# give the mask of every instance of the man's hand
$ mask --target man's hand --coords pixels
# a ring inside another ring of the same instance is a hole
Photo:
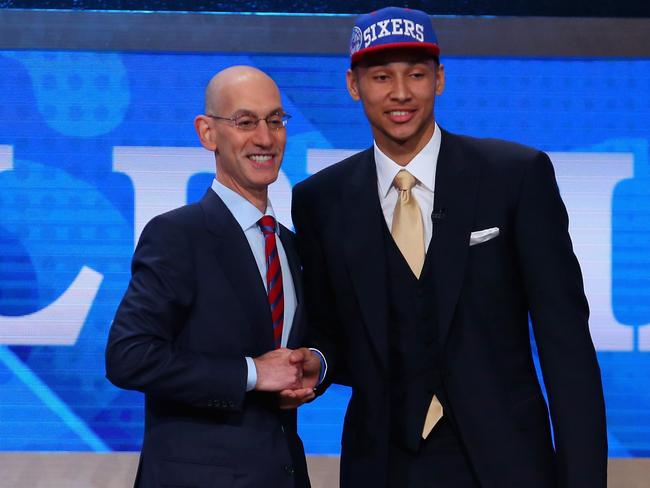
[[[290,409],[295,408],[314,399],[315,397],[314,389],[318,382],[321,366],[320,358],[314,352],[306,348],[293,350],[289,358],[290,362],[301,367],[302,375],[301,387],[294,389],[285,389],[279,392],[279,400],[280,408],[285,409]]]
[[[316,353],[307,348],[302,348],[292,351],[289,360],[292,364],[300,365],[302,370],[302,388],[309,388],[313,389],[317,386],[321,367],[321,362]]]
[[[257,382],[255,386],[255,390],[277,392],[292,389],[298,389],[303,388],[302,382],[303,376],[303,362],[291,358],[293,354],[297,352],[286,348],[280,348],[264,354],[253,359],[257,373]]]
[[[312,401],[315,397],[314,389],[310,388],[304,388],[300,389],[294,390],[289,389],[279,392],[279,407],[282,409],[294,409],[308,402]]]

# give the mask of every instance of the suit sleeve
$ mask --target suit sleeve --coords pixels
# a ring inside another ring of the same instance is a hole
[[[292,201],[292,219],[295,227],[299,253],[303,267],[303,282],[308,321],[308,342],[310,346],[319,350],[324,356],[328,364],[327,375],[317,390],[321,393],[333,382],[344,384],[349,384],[343,359],[343,335],[340,330],[341,325],[337,314],[333,287],[327,265],[327,261],[317,230],[316,216],[308,213],[309,201],[305,196],[301,185],[297,185],[294,189]]]
[[[187,233],[168,218],[161,215],[150,222],[143,231],[132,261],[132,278],[111,326],[106,351],[106,377],[118,387],[142,391],[147,394],[198,407],[208,407],[229,410],[240,410],[245,395],[247,370],[245,357],[225,357],[181,348],[175,342],[175,338],[185,325],[195,296],[192,251]]]
[[[600,372],[588,325],[589,309],[584,293],[581,271],[573,251],[568,231],[568,217],[557,186],[552,165],[546,153],[539,153],[535,161],[528,168],[522,184],[516,215],[516,244],[543,375],[548,395],[556,450],[559,487],[606,487],[607,447],[604,403]]]

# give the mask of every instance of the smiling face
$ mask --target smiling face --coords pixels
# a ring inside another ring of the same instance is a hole
[[[286,131],[283,127],[278,130],[270,129],[265,121],[260,121],[255,129],[247,131],[237,128],[231,121],[214,119],[202,114],[195,119],[195,126],[204,147],[216,153],[217,179],[220,183],[238,193],[262,210],[266,209],[267,187],[277,179],[286,143]],[[247,115],[254,119],[266,117],[275,113],[283,113],[280,94],[276,84],[264,73],[254,68],[246,67],[235,67],[221,72],[211,81],[206,92],[206,114],[229,118],[235,118]]]
[[[381,150],[399,164],[407,164],[427,143],[433,134],[435,127],[434,111],[435,97],[441,94],[444,88],[444,67],[437,64],[430,56],[416,50],[400,48],[380,51],[366,55],[361,63],[347,72],[348,91],[354,100],[361,100],[366,115],[371,125],[374,139]]]

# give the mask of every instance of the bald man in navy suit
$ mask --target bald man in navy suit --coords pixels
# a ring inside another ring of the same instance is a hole
[[[303,447],[297,434],[295,406],[312,398],[316,377],[303,367],[314,359],[307,349],[294,349],[304,342],[305,318],[299,264],[292,233],[276,221],[267,188],[277,178],[285,147],[287,115],[284,111],[277,86],[266,74],[252,67],[240,66],[223,70],[211,80],[206,91],[206,113],[197,117],[194,124],[202,145],[216,155],[216,178],[200,201],[156,217],[144,229],[133,257],[131,281],[113,322],[106,352],[107,377],[117,386],[145,393],[145,433],[135,487],[262,487],[306,488],[309,484]]]

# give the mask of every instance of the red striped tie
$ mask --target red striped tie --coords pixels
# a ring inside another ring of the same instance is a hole
[[[258,222],[265,239],[265,253],[267,270],[266,274],[267,290],[273,325],[273,332],[276,349],[281,347],[281,343],[283,327],[284,309],[283,287],[282,280],[282,273],[276,241],[276,222],[273,216],[264,215]]]

